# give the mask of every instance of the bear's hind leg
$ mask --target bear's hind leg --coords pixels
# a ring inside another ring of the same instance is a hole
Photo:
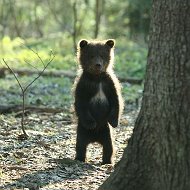
[[[86,156],[86,152],[87,146],[89,142],[88,143],[88,138],[86,134],[86,131],[80,123],[78,123],[77,132],[76,147],[76,153],[75,160],[79,160],[80,161],[85,162]]]
[[[78,138],[77,136],[76,149],[76,153],[75,160],[79,160],[80,161],[85,162],[86,156],[87,143],[84,141],[84,138],[83,140]]]
[[[108,142],[104,142],[103,147],[103,160],[102,164],[112,164],[113,163],[112,159],[114,152],[113,145],[111,141],[111,140]]]
[[[112,164],[113,162],[112,157],[113,159],[114,153],[114,148],[112,140],[112,136],[111,131],[109,127],[108,125],[105,129],[104,134],[102,137],[103,139],[102,138],[100,143],[102,144],[103,148],[103,155],[102,164]]]

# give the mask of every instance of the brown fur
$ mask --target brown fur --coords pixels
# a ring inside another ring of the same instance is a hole
[[[112,139],[111,130],[110,126],[117,127],[119,122],[120,116],[123,109],[123,103],[121,95],[121,87],[119,82],[113,71],[114,48],[115,40],[99,41],[94,41],[80,40],[78,48],[78,55],[77,55],[80,66],[80,75],[76,78],[74,87],[75,89],[75,108],[76,114],[78,118],[77,137],[76,150],[76,159],[83,161],[85,161],[86,155],[86,149],[88,144],[93,142],[97,142],[103,145],[103,164],[112,163],[112,159],[114,150]]]

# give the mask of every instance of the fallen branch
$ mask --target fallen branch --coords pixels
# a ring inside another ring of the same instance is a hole
[[[57,71],[56,71],[47,70],[43,72],[42,75],[43,76],[57,77],[61,77],[64,76],[69,78],[74,79],[76,75],[74,72],[61,70]],[[21,76],[28,75],[39,74],[39,71],[35,70],[23,69],[14,69],[14,72],[19,75]],[[8,72],[10,72],[8,68],[2,67],[4,68],[0,68],[0,73],[4,73],[4,74]]]
[[[63,70],[55,71],[47,70],[42,73],[42,76],[59,77],[67,77],[71,79],[74,79],[76,77],[76,73],[75,73],[71,71],[67,71]],[[26,75],[40,74],[38,73],[40,72],[36,70],[22,69],[15,69],[14,72],[19,75],[21,76]],[[144,79],[132,78],[127,78],[119,77],[120,82],[124,83],[126,82],[132,84],[140,84],[138,85],[142,84],[143,80]],[[4,73],[4,76],[6,72],[10,72],[9,71],[7,68],[0,68],[0,73]]]
[[[25,112],[35,112],[42,113],[40,112],[45,113],[59,113],[64,111],[66,111],[60,108],[53,108],[45,107],[29,106],[25,106]],[[5,114],[14,112],[18,112],[22,111],[22,105],[0,105],[0,114]]]
[[[141,85],[143,81],[143,79],[133,78],[125,78],[119,77],[119,81],[122,83],[126,83],[135,84]]]

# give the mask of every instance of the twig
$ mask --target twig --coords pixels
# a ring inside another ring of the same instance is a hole
[[[24,137],[27,138],[28,136],[24,128],[24,121],[25,107],[25,90],[22,86],[19,80],[18,79],[18,78],[14,72],[9,66],[4,59],[3,57],[3,61],[13,74],[19,85],[22,92],[22,101],[23,99],[22,104],[22,111],[23,109],[21,121],[21,126],[23,133]]]
[[[26,63],[35,69],[39,72],[40,72],[39,69],[30,63],[25,59],[24,58],[25,63]]]
[[[35,51],[31,48],[27,46],[22,42],[21,43],[22,45],[32,51],[39,59],[45,68],[45,65],[43,61],[37,52]]]
[[[40,60],[43,65],[43,70],[39,72],[37,77],[35,78],[25,87],[22,86],[18,78],[13,70],[7,63],[3,57],[3,61],[10,71],[11,71],[15,78],[18,83],[22,93],[22,113],[21,124],[21,128],[23,133],[24,134],[20,135],[21,139],[27,139],[28,137],[28,136],[25,130],[24,125],[25,109],[25,95],[28,88],[40,77],[49,65],[53,60],[55,56],[53,52],[51,50],[50,58],[47,64],[44,63],[44,62],[39,55],[39,54],[32,49],[28,47],[26,48],[30,49],[33,53],[35,53]],[[29,63],[25,61],[28,64],[39,71],[38,69]],[[52,56],[53,54],[53,58]]]
[[[49,65],[53,60],[55,57],[54,53],[53,56],[46,65],[45,64],[43,69],[33,81],[28,84],[24,90],[25,91],[39,78],[43,73]]]
[[[17,81],[23,93],[24,90],[21,84],[13,70],[12,70],[6,62],[4,58],[3,57],[3,61],[8,68],[12,73]]]

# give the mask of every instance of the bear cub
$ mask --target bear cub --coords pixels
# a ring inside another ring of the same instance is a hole
[[[81,40],[78,45],[78,60],[80,67],[80,72],[75,81],[74,86],[74,93],[75,99],[74,106],[76,114],[78,118],[77,134],[76,145],[76,155],[75,159],[85,162],[86,156],[86,150],[89,143],[98,142],[103,146],[103,155],[102,164],[111,164],[114,152],[113,142],[111,131],[111,127],[116,128],[119,122],[120,117],[123,107],[123,103],[121,95],[121,87],[119,82],[113,71],[114,47],[115,41],[111,39],[104,41],[93,41]]]

